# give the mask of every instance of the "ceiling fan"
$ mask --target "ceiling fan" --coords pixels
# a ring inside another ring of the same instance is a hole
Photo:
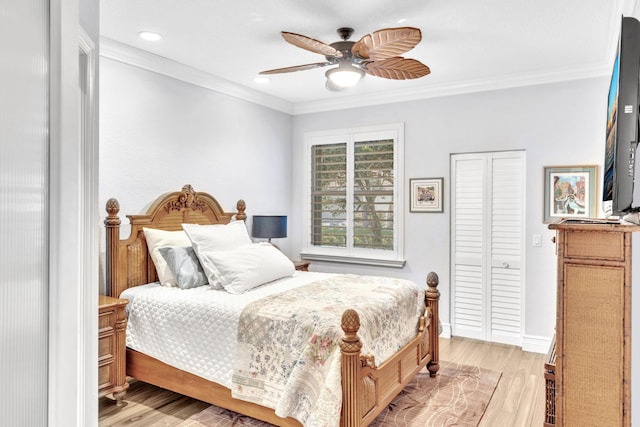
[[[328,70],[325,74],[327,78],[326,85],[327,89],[335,91],[343,90],[353,86],[366,74],[389,79],[400,80],[420,78],[430,73],[429,67],[414,59],[408,59],[398,56],[414,48],[421,40],[421,32],[418,28],[406,27],[382,29],[366,35],[356,42],[349,41],[354,29],[346,27],[336,29],[342,40],[329,44],[320,41],[300,34],[282,31],[281,34],[285,41],[297,47],[326,56],[326,61],[263,71],[258,74],[276,74],[307,70],[326,66],[337,65],[337,67]]]

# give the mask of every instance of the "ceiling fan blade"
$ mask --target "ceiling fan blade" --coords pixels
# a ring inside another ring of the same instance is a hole
[[[363,68],[367,73],[375,76],[389,79],[400,80],[419,78],[430,74],[430,69],[419,61],[414,59],[407,59],[400,57],[394,57],[379,61],[363,62]]]
[[[393,28],[378,30],[369,35],[366,35],[356,42],[352,48],[352,53],[356,56],[365,59],[370,59],[376,61],[399,56],[415,47],[421,40],[421,33],[420,29],[411,27],[402,27],[398,28]]]
[[[328,44],[315,39],[309,38],[309,37],[294,33],[282,31],[281,34],[285,41],[295,46],[318,54],[340,58],[343,56],[341,52]]]
[[[262,71],[258,73],[262,75],[269,74],[275,74],[293,72],[306,70],[318,68],[334,64],[331,62],[321,62],[319,63],[314,63],[302,65],[281,68]]]

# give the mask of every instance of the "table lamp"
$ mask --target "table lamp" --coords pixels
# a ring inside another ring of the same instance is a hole
[[[266,238],[271,244],[271,238],[283,238],[287,237],[287,216],[281,215],[254,215],[252,218],[252,236],[256,238]]]

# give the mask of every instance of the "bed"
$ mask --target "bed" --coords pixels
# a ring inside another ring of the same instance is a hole
[[[342,336],[339,343],[341,386],[341,399],[340,426],[367,426],[411,380],[425,366],[432,378],[439,369],[438,348],[438,275],[429,272],[424,298],[424,309],[417,322],[416,333],[405,345],[379,365],[373,357],[361,351],[363,346],[360,336],[361,317],[355,309],[345,309],[341,317]],[[105,276],[107,295],[118,297],[129,288],[139,289],[158,280],[156,268],[147,248],[144,229],[175,231],[182,230],[184,224],[198,224],[202,225],[225,224],[246,219],[246,204],[242,199],[237,202],[235,212],[225,212],[214,197],[204,192],[197,192],[189,185],[185,185],[181,190],[164,194],[154,201],[144,215],[127,215],[131,228],[129,238],[120,240],[119,202],[115,199],[109,199],[106,204],[107,217],[104,222],[106,230]],[[282,418],[272,408],[248,401],[235,398],[230,388],[157,359],[142,352],[127,348],[126,371],[130,377],[255,418],[280,426],[301,426],[300,422],[292,417]]]

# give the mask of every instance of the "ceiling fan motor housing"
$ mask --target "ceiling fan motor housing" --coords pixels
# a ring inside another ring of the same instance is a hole
[[[356,43],[351,41],[340,41],[329,44],[329,45],[342,53],[342,58],[337,58],[334,56],[326,56],[326,59],[330,61],[338,59],[338,62],[344,62],[358,64],[362,63],[362,59],[352,54],[352,46]]]

